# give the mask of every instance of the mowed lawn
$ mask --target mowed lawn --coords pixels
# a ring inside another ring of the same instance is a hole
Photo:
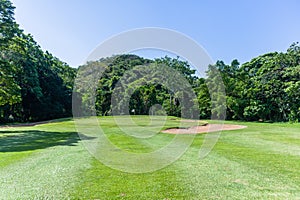
[[[300,199],[300,124],[276,123],[272,124],[237,122],[225,122],[234,124],[247,125],[246,129],[223,131],[216,145],[207,157],[199,160],[199,150],[203,142],[205,134],[200,134],[196,136],[191,146],[183,156],[175,162],[160,170],[149,173],[134,174],[118,171],[105,166],[88,153],[77,133],[72,120],[64,119],[51,123],[25,127],[0,128],[0,199]],[[160,133],[149,139],[137,139],[124,135],[112,117],[99,117],[100,125],[111,141],[124,150],[131,152],[148,152],[164,146],[171,141],[174,135]],[[169,116],[164,128],[179,126],[179,120]],[[135,116],[134,120],[141,125],[147,125],[149,121],[148,116]]]

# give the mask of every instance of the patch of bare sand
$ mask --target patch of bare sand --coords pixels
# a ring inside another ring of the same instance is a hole
[[[246,128],[247,126],[240,125],[222,124],[206,124],[208,125],[200,126],[195,126],[188,128],[173,128],[162,131],[163,133],[176,134],[193,134],[204,133],[220,131],[225,130],[234,130]]]

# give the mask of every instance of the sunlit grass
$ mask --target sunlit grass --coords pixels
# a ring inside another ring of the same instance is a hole
[[[204,159],[199,159],[199,150],[203,142],[204,134],[196,136],[193,143],[186,153],[177,161],[165,168],[154,172],[141,174],[132,174],[118,171],[107,167],[91,156],[83,146],[72,121],[64,121],[30,127],[17,127],[9,129],[0,129],[0,199],[299,199],[300,193],[300,178],[299,174],[300,168],[300,125],[279,123],[270,124],[258,123],[226,122],[229,123],[245,125],[249,128],[239,130],[223,131],[213,151]],[[99,121],[103,130],[110,140],[120,148],[130,152],[145,153],[161,147],[171,141],[174,135],[159,133],[151,138],[137,139],[123,133],[121,129],[117,127],[113,117],[100,117]],[[132,120],[141,127],[151,124],[149,117],[141,116],[135,116]],[[163,128],[177,127],[181,126],[178,119],[169,116]],[[188,122],[191,127],[194,122]]]

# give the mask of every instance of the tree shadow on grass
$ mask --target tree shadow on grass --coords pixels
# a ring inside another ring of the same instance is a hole
[[[29,130],[25,131],[0,131],[0,152],[17,152],[35,150],[39,149],[43,149],[55,146],[76,146],[80,140],[85,139],[83,140],[88,140],[95,139],[92,137],[85,136],[79,137],[78,132],[53,132],[33,130]]]

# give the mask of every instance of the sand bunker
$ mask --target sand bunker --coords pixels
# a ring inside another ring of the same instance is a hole
[[[224,130],[234,130],[246,128],[248,126],[237,125],[223,124],[206,124],[208,125],[200,126],[195,126],[188,128],[173,128],[162,131],[163,133],[176,134],[196,134],[201,133],[214,132]]]

